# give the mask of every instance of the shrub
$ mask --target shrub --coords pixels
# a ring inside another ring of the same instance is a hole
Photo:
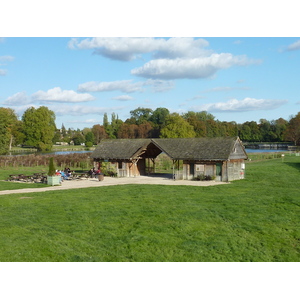
[[[49,163],[49,169],[48,174],[49,176],[53,176],[57,173],[56,172],[54,165],[53,157],[51,157]]]
[[[199,175],[198,176],[194,178],[194,180],[201,181],[210,181],[215,179],[215,176],[201,174]]]
[[[91,142],[86,142],[86,144],[85,144],[87,148],[93,147],[93,143]]]

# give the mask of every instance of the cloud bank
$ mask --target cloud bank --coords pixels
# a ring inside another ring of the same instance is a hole
[[[226,69],[235,65],[243,66],[254,63],[258,63],[258,61],[249,60],[246,56],[234,56],[229,53],[222,53],[220,54],[213,54],[208,57],[195,58],[173,59],[161,59],[153,60],[147,63],[143,66],[132,70],[131,74],[138,76],[149,78],[168,79],[189,78],[187,79],[205,78],[210,77],[215,74],[218,70],[222,69]]]
[[[117,38],[90,38],[82,40],[73,39],[68,43],[69,49],[93,49],[95,54],[101,55],[115,60],[130,61],[139,58],[141,54],[152,53],[155,58],[159,58],[166,57],[170,58],[185,57],[196,57],[210,52],[211,51],[203,49],[210,44],[204,39],[184,38],[172,38],[168,39],[158,38],[129,38],[125,37]]]

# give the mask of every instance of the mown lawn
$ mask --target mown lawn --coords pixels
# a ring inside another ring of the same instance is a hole
[[[0,195],[0,261],[188,261],[196,262],[207,261],[300,261],[300,199],[299,195],[300,157],[287,157],[283,160],[276,159],[247,163],[247,179],[225,185],[206,187],[181,186],[135,185],[103,187],[63,191],[54,191],[41,193]]]

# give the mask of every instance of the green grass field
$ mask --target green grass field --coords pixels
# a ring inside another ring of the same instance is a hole
[[[300,157],[286,156],[283,162],[281,158],[247,163],[246,168],[247,179],[233,182],[227,185],[206,187],[184,186],[137,185],[101,187],[62,191],[52,191],[40,193],[0,195],[0,261],[104,261],[189,261],[193,262],[250,261],[273,262],[277,261],[296,262],[300,261],[300,199],[299,195]],[[3,185],[13,185],[13,183],[0,182],[0,189],[4,190]]]

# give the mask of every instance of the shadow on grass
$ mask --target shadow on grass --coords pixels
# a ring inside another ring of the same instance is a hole
[[[287,165],[295,168],[299,171],[300,171],[300,162],[297,163],[289,162],[284,163]]]

